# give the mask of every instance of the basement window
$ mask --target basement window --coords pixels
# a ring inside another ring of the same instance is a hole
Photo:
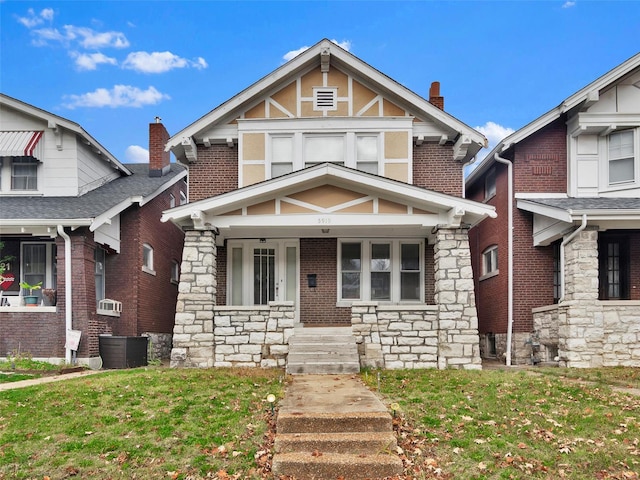
[[[337,88],[328,88],[314,88],[314,111],[322,111],[337,110]]]

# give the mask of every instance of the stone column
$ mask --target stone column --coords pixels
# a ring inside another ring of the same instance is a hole
[[[438,369],[450,368],[481,369],[479,346],[478,322],[470,251],[468,237],[468,228],[452,228],[440,227],[437,232],[434,251],[435,287],[435,302],[439,306],[438,321]]]
[[[173,346],[171,354],[171,367],[196,367],[205,368],[212,367],[214,363],[214,337],[213,328],[214,308],[216,304],[216,254],[215,235],[211,230],[186,231],[184,244],[173,337]]]
[[[594,229],[587,228],[579,233],[565,248],[565,295],[561,306],[566,308],[566,315],[560,317],[558,328],[558,354],[560,358],[560,365],[570,367],[597,367],[602,366],[602,356],[604,329],[604,315],[601,307],[597,302],[599,293],[598,238],[598,232]]]

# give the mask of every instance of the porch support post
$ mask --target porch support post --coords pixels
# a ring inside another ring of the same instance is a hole
[[[438,369],[450,368],[481,369],[479,346],[478,322],[472,269],[467,227],[454,228],[446,227],[439,227],[436,233],[436,242],[434,248],[435,288],[435,301],[439,308],[438,319]]]
[[[171,367],[191,367],[208,368],[214,366],[214,337],[213,328],[214,308],[216,304],[216,259],[217,253],[215,241],[215,234],[210,230],[191,230],[186,232],[184,244],[173,335],[173,346],[171,354]]]
[[[565,308],[566,315],[560,316],[558,328],[558,354],[561,366],[574,367],[599,367],[603,365],[604,314],[602,307],[598,302],[599,277],[598,272],[598,230],[589,227],[582,231],[569,243],[565,247],[565,296],[560,306]]]

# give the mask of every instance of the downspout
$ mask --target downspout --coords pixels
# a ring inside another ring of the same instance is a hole
[[[65,240],[65,345],[69,345],[69,331],[72,330],[72,288],[71,259],[71,240],[68,234],[66,234],[62,225],[58,225],[57,228],[58,234]],[[71,348],[65,348],[65,362],[70,365],[72,360]]]
[[[508,171],[508,260],[508,319],[506,349],[506,365],[511,366],[513,323],[513,166],[512,162],[501,157],[497,153],[493,156],[497,162],[507,165]]]
[[[587,214],[583,214],[581,224],[572,234],[562,241],[560,248],[560,268],[559,266],[560,274],[560,297],[558,303],[562,302],[564,300],[565,292],[565,273],[564,269],[565,265],[565,255],[564,250],[566,245],[572,241],[578,234],[586,228],[587,224]]]

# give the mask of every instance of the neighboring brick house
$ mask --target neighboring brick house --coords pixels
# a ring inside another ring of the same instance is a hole
[[[73,339],[80,332],[76,358],[79,362],[93,366],[100,365],[98,335],[105,333],[129,336],[149,335],[154,344],[170,353],[179,271],[184,235],[177,227],[160,221],[162,211],[186,200],[186,169],[169,161],[169,153],[162,150],[169,136],[161,123],[150,124],[150,164],[122,164],[78,124],[5,95],[0,96],[0,239],[4,246],[0,258],[11,257],[5,264],[0,285],[0,358],[19,352],[56,363],[72,360]],[[20,282],[42,285],[43,290],[35,290],[37,306],[25,306],[25,297],[29,292],[19,286]]]
[[[501,141],[466,179],[466,197],[495,206],[499,217],[485,220],[470,231],[477,297],[480,335],[483,356],[505,358],[507,363],[556,362],[566,366],[589,367],[617,365],[640,366],[640,57],[639,53],[566,99],[558,106]]]
[[[172,356],[172,366],[284,365],[294,329],[333,324],[351,327],[360,347],[361,363],[392,368],[480,368],[475,300],[467,234],[468,227],[495,213],[493,207],[462,199],[462,168],[487,142],[483,136],[444,111],[438,83],[432,84],[429,102],[328,40],[323,40],[171,137],[167,146],[189,169],[189,204],[165,212],[163,219],[180,225],[186,232]]]

